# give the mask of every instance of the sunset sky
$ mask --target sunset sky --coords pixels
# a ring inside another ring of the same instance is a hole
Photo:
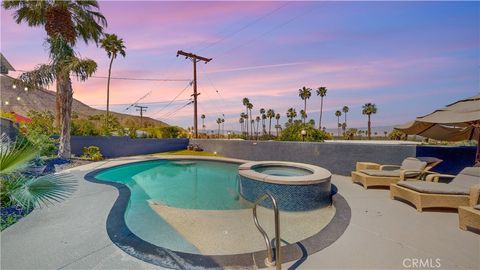
[[[366,117],[361,115],[361,106],[367,102],[376,103],[379,112],[372,118],[374,126],[401,124],[461,98],[478,94],[480,89],[479,69],[480,57],[480,2],[455,3],[451,2],[367,2],[363,3],[341,2],[118,2],[100,2],[101,11],[108,20],[107,33],[115,33],[126,41],[127,58],[117,58],[113,65],[113,77],[165,79],[181,79],[174,82],[154,81],[112,80],[110,102],[114,111],[122,112],[128,105],[151,91],[143,101],[148,108],[146,115],[183,127],[192,125],[193,106],[181,108],[192,93],[192,87],[187,88],[169,107],[164,106],[186,87],[192,78],[192,63],[176,54],[179,49],[214,59],[208,64],[199,64],[198,82],[199,88],[199,114],[205,114],[207,127],[214,129],[216,118],[225,115],[225,129],[239,129],[239,113],[243,111],[242,98],[247,96],[254,105],[254,116],[262,108],[271,108],[282,115],[281,123],[286,120],[285,113],[290,106],[300,111],[304,103],[298,96],[298,89],[304,86],[314,88],[325,86],[329,90],[325,99],[323,121],[328,128],[337,127],[334,112],[346,105],[350,107],[348,122],[350,127],[366,127]],[[12,13],[1,10],[1,51],[17,70],[29,70],[49,60],[44,44],[46,35],[43,28],[29,28],[25,24],[17,25],[12,18]],[[91,78],[86,83],[74,82],[74,98],[101,109],[106,102],[106,79]],[[95,59],[99,66],[96,76],[107,76],[108,60],[106,52],[92,44],[79,44],[77,48],[81,56]],[[307,103],[308,116],[318,123],[320,100],[314,93]]]

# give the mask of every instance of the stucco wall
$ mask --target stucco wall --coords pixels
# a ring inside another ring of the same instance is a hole
[[[376,162],[384,164],[400,164],[406,157],[415,156],[416,150],[416,145],[410,145],[376,144],[358,143],[332,143],[296,142],[257,141],[223,140],[192,139],[192,143],[198,144],[207,151],[216,152],[220,155],[228,157],[251,160],[272,160],[301,162],[320,166],[330,170],[333,174],[349,175],[351,171],[355,169],[355,163],[358,161],[367,161]]]
[[[101,153],[106,157],[116,157],[138,155],[148,154],[186,149],[188,143],[188,139],[133,139],[127,136],[113,136],[109,137],[103,136],[72,136],[71,143],[72,153],[78,156],[83,153],[83,147],[90,146],[96,146],[100,147]]]

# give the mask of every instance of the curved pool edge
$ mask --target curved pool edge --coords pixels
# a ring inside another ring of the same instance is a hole
[[[93,183],[113,186],[118,190],[119,194],[108,215],[106,225],[107,233],[112,242],[123,251],[136,258],[149,263],[163,267],[175,269],[188,269],[199,267],[210,269],[221,269],[225,267],[268,267],[263,263],[267,255],[267,250],[248,253],[225,255],[203,255],[176,251],[155,245],[143,240],[129,230],[124,217],[130,198],[130,189],[123,184],[98,180],[94,177],[103,170],[127,165],[133,163],[140,163],[155,160],[193,160],[206,160],[233,163],[243,163],[248,161],[236,159],[213,157],[183,156],[174,157],[166,156],[155,156],[155,157],[97,169],[85,174],[84,179]],[[341,194],[337,193],[332,196],[332,203],[336,209],[334,217],[324,228],[314,235],[295,243],[290,243],[282,247],[282,263],[302,259],[327,247],[337,240],[345,231],[351,220],[351,209]],[[309,253],[305,254],[307,249]]]

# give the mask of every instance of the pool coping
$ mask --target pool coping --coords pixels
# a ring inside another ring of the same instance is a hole
[[[221,269],[227,267],[267,267],[263,261],[267,256],[266,250],[247,253],[226,255],[203,255],[171,250],[145,241],[129,230],[124,218],[130,197],[130,190],[126,185],[114,182],[109,182],[95,179],[95,175],[104,170],[123,166],[133,163],[140,163],[152,161],[169,159],[206,160],[241,164],[249,161],[244,160],[214,157],[189,156],[185,155],[176,157],[166,156],[155,156],[146,160],[136,161],[97,169],[85,174],[84,179],[90,182],[113,186],[118,190],[119,194],[108,215],[106,227],[108,236],[113,243],[128,254],[143,261],[159,266],[176,269],[189,269],[194,268]],[[282,263],[305,259],[309,255],[317,252],[327,247],[337,240],[344,233],[350,222],[351,216],[351,210],[345,198],[336,192],[332,197],[332,203],[336,209],[335,215],[325,227],[316,234],[295,243],[290,243],[282,247],[281,251]]]
[[[283,185],[310,185],[319,183],[327,181],[330,181],[332,174],[327,170],[318,166],[303,163],[283,161],[255,161],[245,163],[239,166],[239,174],[254,180],[269,183]],[[289,167],[298,168],[309,171],[311,173],[307,175],[297,176],[283,176],[271,175],[258,172],[253,169],[260,166],[272,166]]]

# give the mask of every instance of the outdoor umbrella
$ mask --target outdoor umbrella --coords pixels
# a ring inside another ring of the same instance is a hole
[[[415,121],[408,123],[404,125],[395,127],[395,129],[411,135],[417,135],[438,140],[449,141],[477,140],[476,162],[480,163],[480,94],[472,97],[460,100],[446,106],[427,115],[415,118]]]

